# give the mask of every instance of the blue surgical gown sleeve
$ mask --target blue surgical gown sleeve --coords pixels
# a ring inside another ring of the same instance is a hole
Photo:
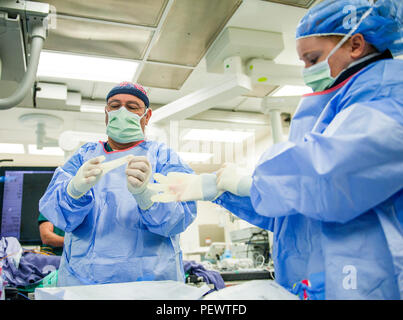
[[[274,227],[274,218],[269,217],[257,214],[252,205],[250,197],[241,197],[233,194],[229,192],[225,192],[213,202],[223,207],[241,219],[246,221],[254,225],[266,230],[273,231]]]
[[[251,190],[252,205],[259,214],[271,217],[285,216],[298,213],[323,221],[345,223],[381,203],[403,188],[403,115],[402,108],[403,102],[401,96],[390,99],[386,97],[360,103],[355,103],[340,111],[322,132],[314,130],[304,136],[303,141],[295,143],[289,141],[277,145],[263,154],[254,172]]]
[[[87,146],[83,145],[62,167],[57,168],[45,193],[39,203],[39,211],[53,224],[57,227],[67,232],[71,232],[80,225],[87,215],[92,209],[94,205],[93,197],[94,198],[92,189],[79,199],[74,199],[67,194],[66,189],[69,182],[74,176],[83,163],[83,159],[82,154],[87,151]]]
[[[145,210],[140,209],[143,223],[145,224],[149,231],[166,237],[178,234],[184,231],[193,221],[196,217],[197,211],[196,201],[191,201],[188,202],[154,203],[149,209]],[[189,166],[182,162],[177,154],[163,144],[161,144],[157,155],[157,160],[155,168],[155,173],[160,173],[166,176],[168,172],[176,172],[193,173],[193,170]]]

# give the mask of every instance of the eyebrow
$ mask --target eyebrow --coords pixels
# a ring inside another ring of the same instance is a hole
[[[125,104],[129,105],[133,105],[134,104],[140,107],[142,107],[141,104],[136,101],[129,101]]]

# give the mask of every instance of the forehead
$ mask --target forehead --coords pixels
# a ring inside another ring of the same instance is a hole
[[[297,40],[296,44],[298,55],[302,56],[306,53],[317,50],[327,50],[328,48],[332,48],[334,45],[334,39],[329,37],[319,36],[311,36],[313,37],[302,38]]]
[[[141,106],[145,106],[144,102],[139,98],[133,95],[129,94],[117,94],[115,95],[114,95],[108,99],[108,103],[109,103],[114,100],[117,100],[121,102],[122,103],[132,102],[136,102]]]

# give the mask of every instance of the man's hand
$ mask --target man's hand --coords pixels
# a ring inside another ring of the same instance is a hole
[[[151,166],[147,158],[143,156],[134,156],[128,163],[126,171],[127,179],[127,184],[129,191],[133,194],[138,194],[143,192],[146,188],[149,181],[150,175],[151,177],[152,170]]]
[[[98,157],[94,158],[87,161],[80,167],[76,174],[69,183],[67,187],[67,193],[76,200],[81,197],[87,192],[98,182],[102,175],[103,170],[101,164],[105,159],[104,155]]]

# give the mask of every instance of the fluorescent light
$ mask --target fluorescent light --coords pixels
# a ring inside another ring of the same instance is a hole
[[[0,143],[0,153],[20,154],[24,154],[25,153],[24,146],[23,144],[18,144],[4,143]]]
[[[39,155],[47,155],[64,156],[64,152],[61,148],[57,147],[45,147],[42,149],[37,149],[37,145],[30,144],[29,146],[28,144],[28,151],[30,154]]]
[[[286,96],[300,96],[308,93],[312,93],[313,92],[311,88],[307,86],[301,86],[285,85],[279,89],[272,95],[273,97]]]
[[[40,57],[37,75],[39,77],[50,77],[74,79],[105,82],[112,82],[131,81],[134,76],[139,63],[134,61],[94,56],[89,56],[47,51],[42,51]]]
[[[207,141],[224,142],[241,142],[246,139],[254,136],[254,132],[248,131],[240,131],[226,130],[196,129],[192,129],[183,136],[183,140]]]
[[[178,152],[178,154],[182,159],[183,160],[187,162],[203,162],[213,157],[213,154],[209,153],[204,153],[186,152]]]
[[[95,105],[90,105],[84,104],[80,106],[80,111],[83,112],[100,113],[105,113],[105,106]]]

